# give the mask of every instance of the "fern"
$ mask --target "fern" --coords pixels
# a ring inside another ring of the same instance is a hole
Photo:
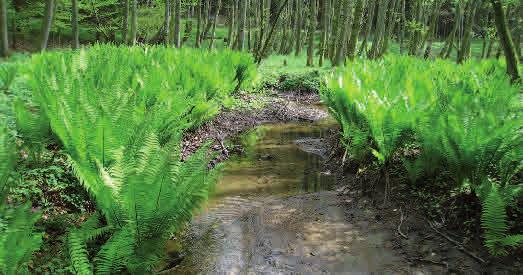
[[[514,192],[503,192],[495,183],[489,182],[484,185],[482,192],[484,193],[482,200],[482,208],[481,223],[484,230],[485,245],[493,255],[508,255],[507,247],[516,247],[523,243],[523,234],[512,235],[508,235],[508,230],[506,208],[517,195],[523,190],[523,186],[519,186]]]
[[[47,53],[33,56],[27,77],[33,89],[35,98],[49,120],[52,129],[64,145],[75,174],[94,198],[102,218],[99,223],[89,220],[87,224],[70,232],[69,241],[72,264],[78,272],[108,274],[127,272],[134,274],[149,274],[163,256],[164,247],[170,235],[191,219],[194,209],[207,198],[210,187],[215,180],[215,173],[207,170],[206,147],[184,162],[180,161],[180,142],[184,131],[208,120],[218,111],[222,104],[238,86],[247,85],[252,73],[253,59],[243,54],[225,51],[217,53],[187,49],[175,50],[158,47],[147,48],[103,46],[97,45],[87,50],[71,53]],[[105,235],[103,244],[93,255],[87,253],[88,244],[101,234]]]
[[[41,243],[41,234],[33,233],[34,225],[41,215],[33,212],[29,203],[18,206],[8,205],[7,198],[11,185],[10,176],[14,162],[14,158],[12,150],[12,144],[6,130],[5,126],[0,126],[0,273],[5,274],[14,274],[27,273],[27,264],[32,256],[32,252],[38,249]]]

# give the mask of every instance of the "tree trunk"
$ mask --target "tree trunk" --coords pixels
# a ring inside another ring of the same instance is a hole
[[[381,42],[385,32],[386,19],[385,17],[387,10],[389,2],[389,0],[384,0],[379,3],[378,15],[375,34],[374,37],[372,47],[368,55],[368,57],[372,59],[378,57]]]
[[[246,47],[245,43],[246,31],[246,27],[247,7],[247,0],[238,0],[240,1],[239,12],[238,33],[238,41],[237,50],[241,51],[245,51]]]
[[[396,7],[399,1],[400,0],[391,0],[390,5],[390,7],[388,13],[388,23],[387,23],[384,35],[382,44],[380,45],[380,49],[378,53],[378,57],[382,56],[388,51],[389,41],[392,35],[392,33],[394,29],[396,21]]]
[[[339,66],[344,62],[345,56],[345,46],[348,36],[350,36],[349,30],[351,26],[353,2],[350,0],[343,0],[342,7],[342,15],[340,19],[340,24],[338,24],[338,39],[336,48],[336,52],[333,66]]]
[[[373,24],[374,20],[374,15],[376,7],[377,2],[374,0],[369,0],[370,2],[369,4],[367,16],[365,30],[363,36],[363,41],[362,41],[358,55],[362,55],[367,53],[367,48],[368,38],[372,29]]]
[[[344,24],[341,22],[342,10],[342,1],[334,0],[333,2],[334,14],[333,21],[333,25],[331,31],[331,39],[329,48],[328,55],[332,63],[334,64],[335,60],[336,52],[336,48],[338,44],[337,40],[339,39],[338,33],[339,27],[340,24]]]
[[[312,0],[309,4],[309,18],[308,39],[307,61],[307,66],[311,67],[314,66],[314,41],[316,26],[317,15],[316,8],[316,0]]]
[[[274,32],[282,13],[289,0],[284,0],[283,4],[281,6],[278,11],[275,15],[273,23],[266,39],[262,46],[261,50],[257,53],[256,62],[259,65],[261,61],[263,57],[264,57],[271,40],[274,34]]]
[[[43,51],[47,49],[48,42],[53,20],[54,14],[54,8],[55,4],[54,0],[48,0],[46,1],[45,10],[45,14],[43,20],[41,38],[41,42],[40,49]]]
[[[78,13],[78,0],[72,0],[72,18],[71,22],[72,28],[72,37],[73,35],[72,48],[77,50],[80,46],[79,37],[79,32]]]
[[[173,32],[174,39],[174,43],[175,47],[180,48],[181,46],[181,0],[174,0],[174,13],[175,11],[174,18],[174,34]]]
[[[401,20],[399,28],[400,26],[399,42],[400,54],[403,54],[404,50],[404,44],[405,32],[405,28],[407,23],[406,18],[406,0],[401,0]]]
[[[454,21],[455,21],[453,28],[450,33],[446,40],[444,45],[439,55],[440,58],[447,58],[449,57],[452,50],[454,42],[455,36],[457,35],[458,29],[461,23],[462,13],[461,4],[458,0],[456,3],[455,12],[455,17]]]
[[[232,40],[234,36],[234,32],[236,13],[237,0],[231,0],[231,5],[229,9],[230,10],[229,15],[228,28],[227,45],[230,49],[231,48],[233,44]]]
[[[0,56],[3,57],[7,57],[9,49],[8,35],[7,16],[7,5],[6,0],[0,0],[0,33],[1,39],[0,52]]]
[[[131,10],[131,45],[136,45],[137,41],[137,16],[138,18],[137,11],[137,0],[130,0],[132,1]]]
[[[472,35],[472,28],[473,26],[477,8],[481,2],[480,0],[478,0],[469,3],[469,7],[468,14],[464,29],[464,34],[460,49],[458,52],[457,63],[460,64],[464,61],[469,58],[470,54]]]
[[[331,11],[330,0],[323,0],[323,15],[322,20],[323,24],[322,37],[320,53],[319,62],[319,66],[321,67],[323,66],[325,57],[327,50],[329,34],[329,30],[330,12]]]
[[[170,0],[165,0],[165,18],[164,26],[165,30],[164,31],[164,36],[165,44],[168,45],[170,44],[171,38],[171,4]]]
[[[504,51],[507,65],[507,71],[510,76],[514,82],[519,81],[520,79],[518,60],[512,38],[508,28],[507,19],[500,0],[491,0],[494,12],[494,17],[498,33],[499,39]]]
[[[195,47],[198,48],[200,47],[201,43],[201,34],[202,16],[202,4],[200,0],[198,0],[196,1],[197,7],[197,21],[196,34],[196,38]]]
[[[361,31],[362,20],[364,9],[365,0],[357,0],[354,12],[354,19],[348,45],[347,54],[349,60],[353,60],[355,56],[356,47],[357,45],[358,37]]]
[[[215,12],[213,20],[212,33],[212,35],[211,40],[209,45],[209,49],[213,49],[214,47],[215,38],[216,34],[216,27],[219,15],[219,12],[221,8],[221,0],[217,0],[216,12]]]
[[[302,42],[302,30],[304,18],[303,17],[303,4],[301,0],[297,0],[299,1],[296,1],[296,8],[295,12],[297,13],[297,26],[296,31],[295,52],[295,56],[299,56],[301,52]]]
[[[130,4],[129,0],[123,0],[123,11],[122,30],[122,43],[128,43],[128,32],[129,18],[130,8]]]

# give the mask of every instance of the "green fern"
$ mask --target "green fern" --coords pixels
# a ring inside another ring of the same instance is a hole
[[[511,192],[506,192],[509,190],[501,190],[495,183],[489,182],[482,187],[482,208],[481,223],[484,230],[485,245],[493,255],[508,255],[507,247],[517,247],[523,243],[523,234],[512,235],[508,235],[509,228],[507,222],[506,208],[523,190],[523,184],[516,188],[513,188]]]
[[[69,245],[72,263],[77,272],[108,274],[127,272],[134,274],[151,273],[163,255],[164,247],[170,235],[190,220],[195,209],[207,198],[210,187],[215,180],[215,171],[208,172],[207,147],[203,148],[186,161],[179,160],[182,132],[213,117],[224,102],[238,86],[246,85],[253,67],[252,58],[240,53],[199,51],[186,49],[176,50],[159,47],[148,48],[103,46],[97,45],[91,48],[74,53],[63,52],[49,53],[33,56],[28,76],[36,99],[48,118],[52,129],[64,145],[75,174],[94,198],[102,219],[99,223],[89,220],[88,224],[70,232]],[[104,239],[103,245],[92,255],[87,253],[87,247],[93,238]],[[104,238],[96,238],[103,233]]]
[[[27,273],[27,264],[32,256],[32,252],[36,250],[40,247],[42,235],[33,233],[34,225],[40,217],[39,213],[33,212],[29,203],[18,206],[14,206],[7,203],[7,197],[12,183],[10,176],[14,162],[14,156],[12,150],[12,144],[6,130],[5,126],[0,126],[0,273],[5,274],[14,274]]]

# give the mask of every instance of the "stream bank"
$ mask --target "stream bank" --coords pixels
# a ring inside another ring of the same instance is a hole
[[[503,259],[498,262],[489,262],[486,253],[477,254],[476,250],[484,252],[480,243],[470,250],[461,243],[452,243],[457,239],[440,224],[429,222],[419,206],[408,202],[404,189],[394,190],[396,201],[386,208],[381,206],[380,192],[365,189],[363,183],[376,182],[376,174],[340,168],[341,158],[338,147],[338,128],[321,105],[319,98],[315,93],[274,93],[264,97],[250,95],[243,99],[248,102],[264,100],[265,104],[261,109],[225,112],[209,123],[187,135],[184,141],[186,152],[191,152],[207,140],[214,139],[213,150],[221,153],[210,165],[232,158],[225,163],[225,177],[218,185],[216,194],[187,231],[182,243],[183,250],[175,249],[175,260],[179,265],[165,273],[177,274],[198,272],[205,273],[225,272],[312,273],[330,272],[427,273],[475,273],[488,272],[504,274],[516,274],[521,268],[514,259]],[[296,162],[309,163],[311,158],[313,165],[295,167]],[[242,135],[237,135],[250,129],[254,129]],[[329,184],[322,184],[327,177]],[[252,156],[253,145],[256,153]]]

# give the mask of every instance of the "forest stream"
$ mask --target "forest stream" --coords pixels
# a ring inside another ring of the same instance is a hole
[[[260,126],[233,140],[234,144],[241,145],[243,152],[234,156],[224,164],[223,175],[207,204],[194,220],[182,241],[181,263],[166,273],[171,274],[217,273],[221,274],[260,273],[363,273],[397,273],[423,271],[409,265],[393,247],[393,233],[385,229],[376,218],[376,213],[367,208],[351,207],[349,203],[335,192],[335,178],[323,164],[329,153],[322,145],[323,139],[329,129],[336,125],[330,119],[311,123],[289,123]],[[179,249],[179,241],[173,241],[171,250]],[[437,270],[442,271],[440,267],[432,266]]]

